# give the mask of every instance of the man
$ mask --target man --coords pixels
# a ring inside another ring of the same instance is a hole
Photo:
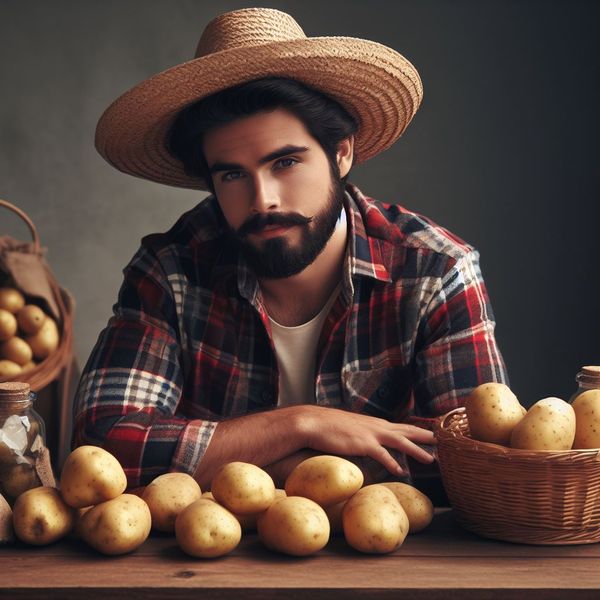
[[[506,381],[505,369],[494,338],[494,320],[474,249],[423,217],[398,206],[377,203],[346,181],[352,165],[375,156],[399,139],[421,102],[422,88],[416,69],[397,52],[373,42],[348,38],[307,38],[292,17],[273,9],[246,9],[219,16],[204,29],[195,60],[173,68],[133,88],[110,106],[99,122],[96,141],[100,153],[119,170],[163,183],[212,191],[212,196],[181,217],[168,233],[147,236],[127,269],[113,317],[99,339],[84,370],[76,399],[75,443],[101,444],[119,458],[132,486],[144,484],[165,470],[186,470],[206,487],[220,464],[238,459],[268,469],[279,486],[296,463],[317,452],[346,456],[361,466],[369,481],[410,476],[405,456],[425,464],[431,463],[432,421],[457,406],[473,387],[487,381]]]

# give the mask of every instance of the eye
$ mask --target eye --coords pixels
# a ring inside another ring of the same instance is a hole
[[[221,180],[226,182],[228,181],[232,181],[241,178],[244,174],[240,171],[231,171],[224,173],[221,178]]]
[[[278,160],[274,163],[274,167],[277,168],[281,168],[285,169],[290,167],[299,162],[294,158],[290,157],[286,157]]]

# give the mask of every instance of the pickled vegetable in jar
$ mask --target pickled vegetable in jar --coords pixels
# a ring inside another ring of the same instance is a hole
[[[33,408],[36,395],[31,392],[29,384],[20,382],[0,382],[0,492],[11,505],[20,494],[29,489],[43,485],[55,485],[45,440],[45,426],[43,420]]]
[[[575,379],[579,387],[569,400],[571,404],[577,396],[588,390],[595,389],[600,389],[600,366],[584,366],[577,374]]]

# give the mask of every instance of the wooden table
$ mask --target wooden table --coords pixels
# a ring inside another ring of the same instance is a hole
[[[18,544],[0,549],[0,597],[13,599],[28,598],[92,600],[98,598],[114,600],[195,598],[199,600],[235,598],[240,599],[360,598],[445,599],[542,599],[600,598],[600,545],[556,546],[527,546],[488,540],[462,530],[455,522],[450,510],[439,510],[428,530],[409,537],[397,552],[387,555],[366,555],[353,551],[341,537],[332,538],[326,548],[313,557],[297,558],[272,553],[264,549],[256,535],[247,535],[233,554],[214,560],[192,559],[179,549],[173,536],[154,534],[134,553],[118,557],[101,556],[78,540],[64,540],[50,546],[38,548]]]

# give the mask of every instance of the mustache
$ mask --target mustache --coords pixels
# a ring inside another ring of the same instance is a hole
[[[240,226],[236,232],[238,236],[242,238],[252,233],[257,233],[267,226],[274,225],[285,226],[302,225],[306,225],[312,221],[312,217],[306,217],[296,213],[269,213],[265,214],[258,214],[250,218]]]

